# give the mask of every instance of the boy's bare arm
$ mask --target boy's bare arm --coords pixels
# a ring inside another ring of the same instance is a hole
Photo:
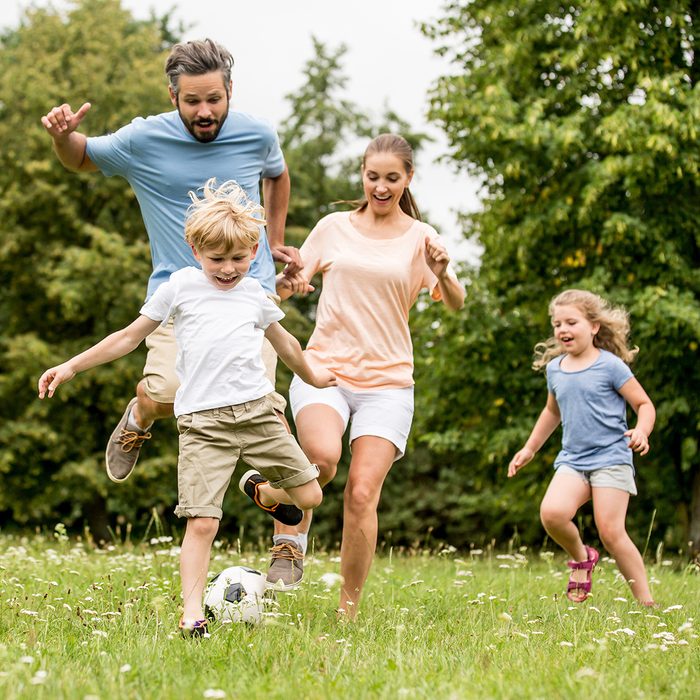
[[[157,328],[160,323],[142,315],[128,326],[113,333],[86,350],[63,363],[47,370],[43,373],[38,383],[39,398],[52,397],[56,389],[59,385],[72,379],[77,373],[122,357],[133,350],[152,332]]]
[[[336,385],[336,378],[332,373],[326,370],[321,370],[314,372],[305,359],[300,345],[297,339],[288,332],[278,323],[274,322],[265,330],[265,335],[272,345],[281,360],[306,383],[321,388]]]

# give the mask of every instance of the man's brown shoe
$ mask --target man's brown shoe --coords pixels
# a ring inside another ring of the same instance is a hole
[[[145,441],[151,438],[151,433],[147,431],[137,431],[129,429],[126,423],[132,407],[138,399],[134,398],[130,402],[111,436],[105,452],[106,471],[111,480],[118,483],[125,481],[131,474],[137,461],[141,447]]]
[[[268,586],[274,590],[285,591],[294,589],[301,583],[303,576],[304,554],[293,540],[278,538],[279,543],[271,548],[272,559],[266,578]]]

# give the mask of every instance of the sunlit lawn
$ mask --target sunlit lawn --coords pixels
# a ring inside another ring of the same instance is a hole
[[[576,607],[561,595],[566,583],[562,558],[548,552],[501,554],[490,551],[415,551],[385,554],[376,560],[356,624],[336,621],[337,577],[338,557],[318,552],[307,561],[305,584],[295,593],[277,595],[257,628],[238,624],[212,627],[210,638],[185,641],[175,631],[179,614],[178,551],[168,537],[102,551],[64,537],[0,537],[0,697],[5,698],[413,698],[700,698],[700,578],[696,567],[669,560],[649,564],[654,594],[660,605],[651,611],[636,605],[610,559],[603,558],[595,573],[592,598]],[[218,543],[211,572],[239,563],[265,570],[268,555]]]

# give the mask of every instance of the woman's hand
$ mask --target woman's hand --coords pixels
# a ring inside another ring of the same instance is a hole
[[[445,247],[436,239],[426,236],[425,241],[425,258],[427,264],[435,276],[441,279],[446,273],[450,260],[449,255]]]

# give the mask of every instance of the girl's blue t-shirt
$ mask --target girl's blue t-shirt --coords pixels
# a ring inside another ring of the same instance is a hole
[[[129,182],[138,200],[150,243],[153,271],[149,279],[147,297],[176,270],[191,266],[200,267],[184,239],[184,225],[186,213],[191,202],[188,193],[202,187],[208,179],[215,177],[218,184],[234,179],[253,202],[260,203],[260,178],[275,178],[284,171],[285,164],[276,132],[269,124],[248,114],[231,110],[228,114],[216,139],[207,143],[198,142],[186,129],[177,111],[136,119],[112,134],[87,139],[87,156],[107,176],[120,175]],[[259,247],[248,274],[257,279],[268,293],[275,293],[275,267],[263,225],[261,226]]]
[[[586,471],[623,464],[633,465],[632,451],[628,446],[629,440],[623,435],[628,429],[626,417],[626,402],[619,392],[622,386],[634,376],[631,370],[619,357],[605,350],[600,350],[600,354],[593,364],[583,370],[568,372],[561,369],[561,362],[565,355],[557,357],[548,363],[546,370],[548,390],[554,395],[560,410],[563,430],[562,447],[554,463],[554,467],[566,465],[579,470]]]

